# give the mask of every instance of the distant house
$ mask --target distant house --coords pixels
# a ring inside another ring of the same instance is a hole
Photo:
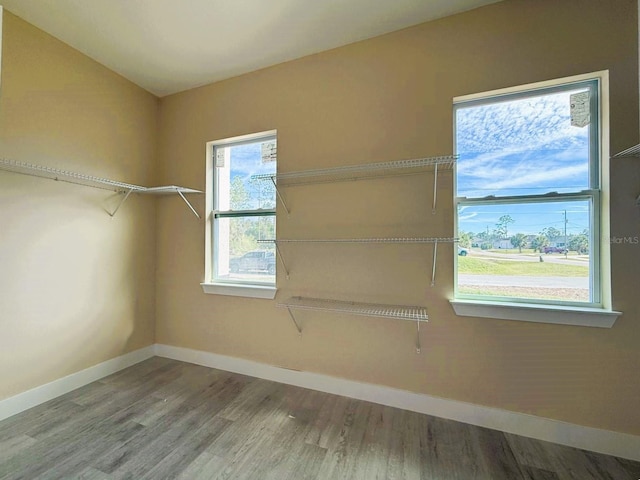
[[[551,247],[555,247],[566,248],[566,239],[564,235],[563,236],[557,237],[552,237],[549,241],[549,246]]]
[[[513,246],[510,240],[511,239],[502,239],[498,240],[493,241],[493,248],[496,249],[509,249],[513,248]]]

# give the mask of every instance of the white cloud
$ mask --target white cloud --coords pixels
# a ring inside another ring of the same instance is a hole
[[[459,189],[468,195],[472,192],[485,192],[479,196],[501,193],[496,190],[533,188],[543,192],[582,185],[585,189],[588,176],[588,129],[572,127],[570,123],[569,96],[572,92],[562,92],[557,94],[517,99],[494,104],[480,105],[457,109],[457,151],[461,156],[457,166]]]

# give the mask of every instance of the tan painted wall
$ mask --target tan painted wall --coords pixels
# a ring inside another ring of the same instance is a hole
[[[204,223],[185,215],[180,204],[161,202],[158,215],[157,342],[255,360],[264,363],[347,378],[640,435],[640,381],[640,314],[637,297],[640,280],[640,246],[613,246],[613,304],[625,313],[611,330],[456,317],[447,300],[452,294],[452,247],[443,248],[438,261],[437,286],[429,287],[431,248],[422,246],[285,246],[292,278],[278,272],[278,298],[299,294],[358,300],[428,305],[431,320],[422,333],[423,352],[418,356],[413,348],[415,325],[407,322],[306,312],[299,315],[305,333],[299,338],[285,311],[276,307],[274,301],[205,295],[198,284],[204,279]],[[161,99],[160,108],[160,172],[163,179],[204,189],[205,142],[277,128],[280,172],[450,153],[452,149],[452,97],[605,69],[611,74],[611,151],[619,151],[638,142],[637,2],[633,0],[509,0],[480,9],[280,65]],[[453,230],[451,176],[446,177],[440,192],[440,208],[435,216],[430,215],[431,176],[289,188],[286,192],[292,211],[289,218],[279,210],[278,227],[280,238],[436,235],[450,236]],[[622,161],[612,165],[613,235],[639,235],[640,215],[633,202],[640,189],[637,161]],[[204,212],[204,197],[197,200],[198,210]]]
[[[155,292],[155,202],[149,198],[130,198],[113,219],[103,208],[113,206],[113,192],[9,173],[0,172],[0,399],[43,384],[154,342]],[[0,157],[145,185],[154,183],[158,104],[157,98],[5,10],[3,26],[2,79],[0,101]]]

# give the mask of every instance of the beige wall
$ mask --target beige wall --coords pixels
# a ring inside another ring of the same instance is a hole
[[[408,322],[307,312],[298,315],[305,333],[299,338],[285,311],[276,307],[274,301],[205,295],[199,286],[204,274],[204,223],[183,214],[183,205],[162,200],[158,207],[157,342],[239,357],[294,369],[316,372],[640,435],[640,381],[640,323],[637,290],[640,279],[640,257],[637,245],[612,246],[614,308],[625,312],[611,330],[456,317],[447,301],[453,293],[452,247],[444,247],[438,260],[437,286],[429,287],[431,248],[424,246],[285,246],[291,279],[278,272],[278,299],[297,294],[380,302],[428,305],[431,321],[422,331],[423,354],[417,355],[413,347],[415,326]],[[204,188],[205,142],[274,128],[278,130],[279,170],[290,171],[452,153],[452,98],[456,96],[606,69],[611,73],[611,150],[615,152],[638,142],[637,2],[630,0],[511,0],[164,98],[160,101],[159,170],[162,181]],[[451,175],[443,177],[438,213],[430,215],[431,177],[425,176],[290,188],[285,191],[292,211],[290,218],[279,209],[278,233],[281,238],[384,236],[450,236],[453,232]],[[640,188],[637,159],[612,164],[612,235],[639,235],[640,215],[633,202]],[[204,212],[204,197],[197,199],[198,210]]]
[[[0,399],[19,393],[125,353],[154,343],[155,289],[155,202],[148,198],[130,198],[113,219],[104,210],[114,206],[112,192],[4,172],[0,172]],[[2,78],[0,101],[0,157],[145,185],[153,183],[157,127],[158,102],[156,98],[76,51],[4,10]]]

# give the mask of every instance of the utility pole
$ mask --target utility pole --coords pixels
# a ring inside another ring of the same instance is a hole
[[[564,210],[564,235],[565,243],[564,241],[565,247],[564,246],[565,252],[565,258],[569,257],[568,256],[568,248],[567,229],[567,212],[568,211]]]

